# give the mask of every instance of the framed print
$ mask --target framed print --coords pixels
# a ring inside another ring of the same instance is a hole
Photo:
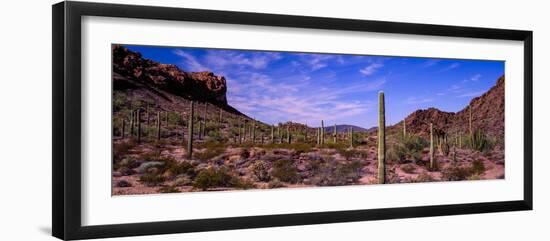
[[[522,210],[532,210],[532,31],[527,31],[222,11],[78,2],[55,3],[53,12],[53,236],[63,239],[79,239],[328,223]]]

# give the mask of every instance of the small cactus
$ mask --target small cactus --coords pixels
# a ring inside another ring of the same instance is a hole
[[[188,124],[188,134],[187,153],[187,158],[190,159],[192,158],[193,144],[193,139],[194,113],[194,101],[191,101],[190,104],[190,108]]]
[[[378,180],[379,184],[383,184],[386,182],[385,177],[385,152],[386,150],[385,146],[386,142],[385,137],[385,106],[384,95],[383,91],[379,91],[379,102],[378,125]]]

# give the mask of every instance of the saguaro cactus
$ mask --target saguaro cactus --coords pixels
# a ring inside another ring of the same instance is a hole
[[[351,148],[353,148],[353,127],[350,127],[349,130],[350,147]]]
[[[320,144],[323,145],[324,145],[324,137],[325,133],[324,126],[324,122],[325,121],[321,120],[321,134],[320,132],[321,139]]]
[[[130,113],[130,131],[129,135],[131,139],[132,138],[134,130],[134,114],[133,109]]]
[[[141,143],[141,120],[140,115],[141,117],[140,113],[141,115],[141,109],[137,109],[137,142],[140,143]]]
[[[288,144],[291,144],[291,137],[290,128],[290,124],[287,124],[287,140]]]
[[[192,158],[193,145],[193,141],[194,113],[194,101],[191,101],[190,106],[189,118],[188,123],[188,134],[187,153],[187,158],[190,159]]]
[[[149,109],[149,105],[147,102],[146,107],[146,123],[149,128],[150,122],[150,114]]]
[[[469,133],[470,143],[471,143],[473,139],[473,135],[472,120],[472,108],[470,105],[469,110]]]
[[[433,123],[430,123],[430,150],[429,154],[430,166],[431,169],[434,169],[435,165],[434,160],[434,147],[433,130]]]
[[[271,142],[273,145],[275,141],[274,136],[274,125],[271,125]]]
[[[161,111],[157,112],[157,140],[160,140],[161,138],[161,113],[160,115]]]
[[[256,135],[256,123],[255,119],[253,119],[252,128],[251,126],[252,130],[252,141],[253,145],[255,143]]]
[[[335,140],[333,140],[336,145],[337,142],[337,128],[336,124],[334,124],[333,139]]]
[[[379,184],[384,184],[386,180],[385,179],[385,140],[385,106],[384,95],[383,91],[379,91],[379,102],[378,125],[378,180]]]
[[[122,118],[122,123],[121,134],[121,138],[124,139],[125,137],[125,120],[126,119]]]
[[[202,136],[206,137],[206,131],[207,115],[208,104],[209,103],[205,102],[204,107],[203,119],[202,128],[202,132],[203,130]]]

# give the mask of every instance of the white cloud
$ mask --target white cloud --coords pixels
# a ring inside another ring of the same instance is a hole
[[[460,64],[458,63],[453,63],[444,68],[439,71],[440,72],[444,72],[460,67]]]
[[[366,76],[369,76],[373,74],[379,69],[383,67],[384,65],[380,63],[373,63],[359,70],[360,73]]]
[[[176,55],[183,58],[183,63],[189,68],[188,71],[206,71],[210,70],[209,68],[203,65],[192,55],[180,49],[177,49],[172,52]]]

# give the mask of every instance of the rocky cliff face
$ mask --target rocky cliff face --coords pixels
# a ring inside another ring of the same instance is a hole
[[[505,77],[501,76],[493,87],[488,91],[482,95],[471,100],[468,106],[456,113],[442,111],[435,108],[431,108],[424,110],[417,110],[405,118],[406,127],[408,132],[418,134],[423,136],[427,136],[429,132],[429,123],[433,123],[436,131],[441,133],[450,132],[448,133],[456,132],[467,133],[469,128],[469,112],[471,107],[472,115],[472,125],[474,129],[481,129],[490,136],[504,138],[504,87]],[[402,127],[402,121],[393,127],[393,128]]]
[[[144,86],[153,90],[162,90],[171,94],[184,97],[190,99],[208,102],[222,107],[227,105],[227,100],[226,96],[227,88],[226,79],[222,76],[217,76],[210,72],[186,72],[179,69],[176,65],[168,64],[162,64],[142,57],[140,53],[131,51],[124,47],[119,45],[114,45],[112,50],[113,54],[112,64],[113,68],[113,88],[116,90],[122,90],[136,88],[140,88]]]

